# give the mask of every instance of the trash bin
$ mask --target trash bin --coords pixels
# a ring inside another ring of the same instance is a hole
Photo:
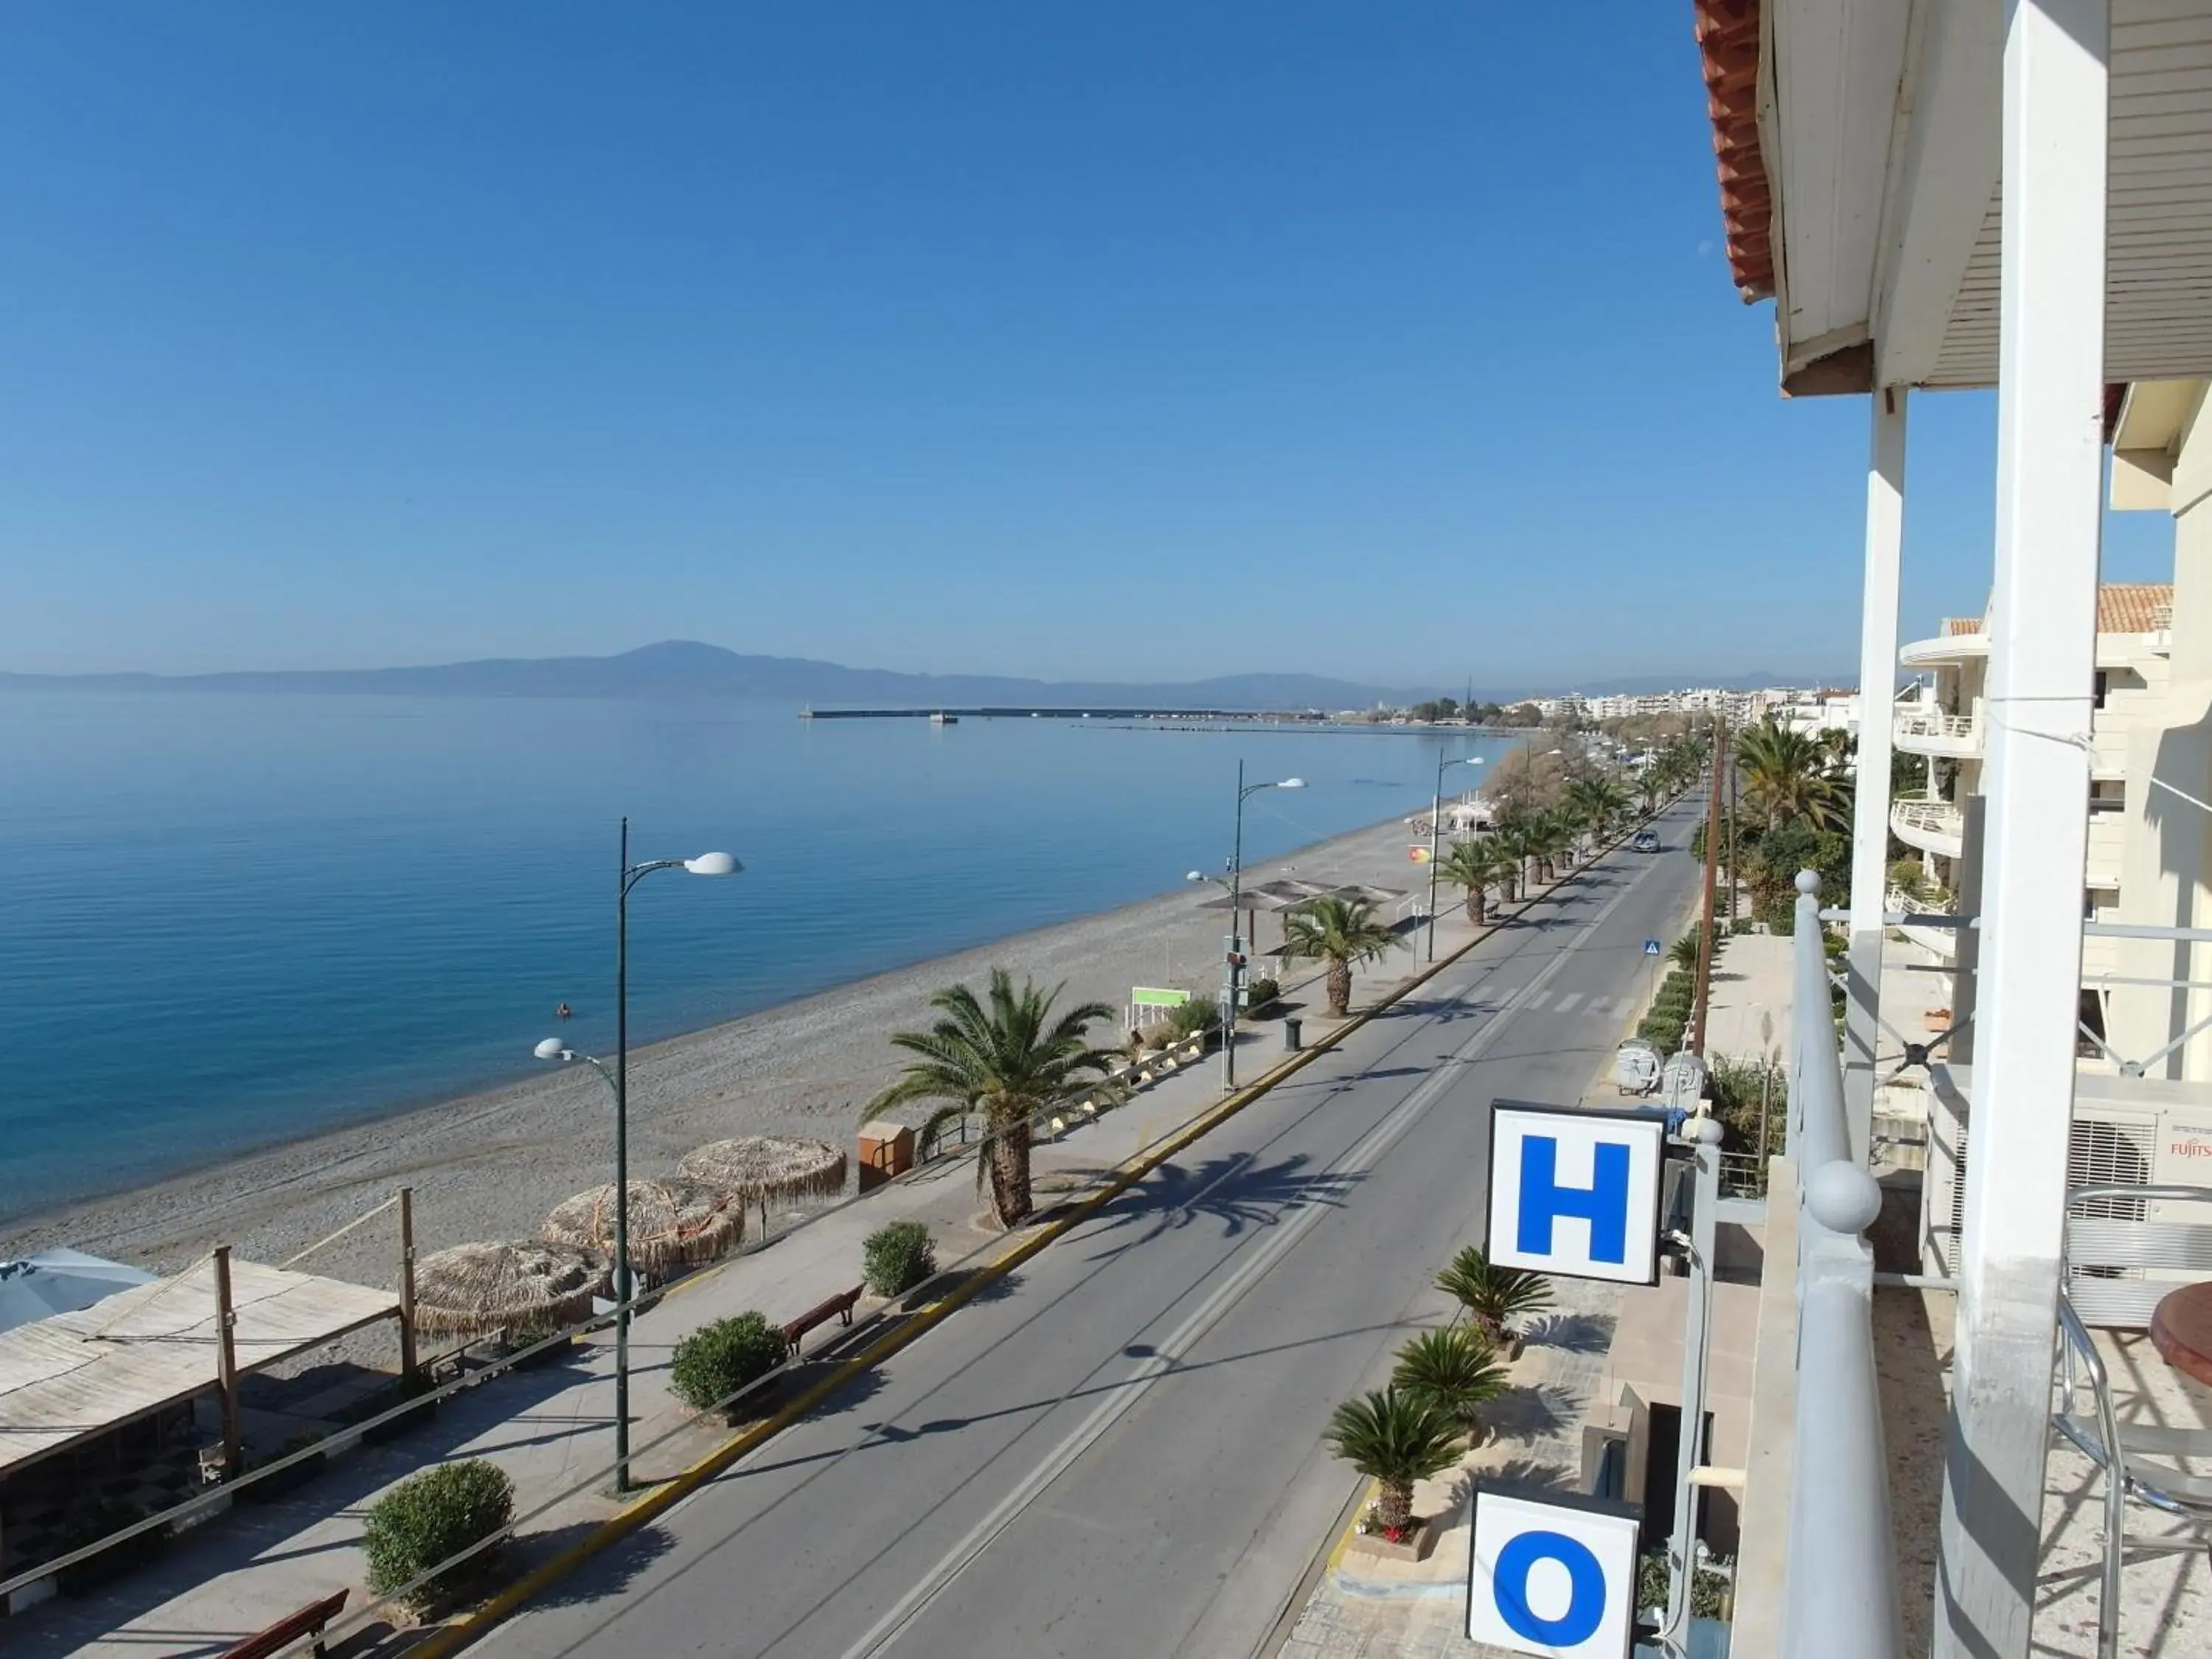
[[[1283,1021],[1284,1045],[1286,1051],[1298,1051],[1302,1047],[1302,1019],[1294,1016],[1286,1016]]]

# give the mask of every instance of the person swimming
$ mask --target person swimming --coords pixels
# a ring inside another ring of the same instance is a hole
[[[556,1007],[556,1018],[562,1020],[567,1020],[572,1018],[572,1010],[568,1003],[563,1001]]]

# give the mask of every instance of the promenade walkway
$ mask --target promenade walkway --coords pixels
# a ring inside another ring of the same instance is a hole
[[[366,1603],[360,1529],[368,1506],[392,1482],[442,1460],[482,1456],[497,1462],[516,1483],[518,1516],[546,1510],[522,1528],[509,1559],[523,1565],[546,1558],[588,1534],[619,1508],[611,1492],[611,1333],[581,1345],[562,1364],[507,1375],[447,1400],[434,1416],[387,1443],[362,1448],[289,1497],[230,1510],[100,1593],[45,1603],[0,1625],[10,1659],[58,1659],[58,1656],[205,1656],[338,1589],[351,1589],[356,1610]],[[633,1324],[632,1437],[637,1480],[662,1481],[698,1461],[731,1435],[717,1419],[696,1424],[666,1387],[669,1353],[683,1334],[716,1317],[754,1309],[784,1322],[860,1282],[862,1239],[888,1221],[912,1218],[932,1226],[942,1265],[994,1257],[1022,1240],[979,1225],[972,1158],[955,1156],[783,1235],[769,1246],[684,1280]],[[1049,1206],[1111,1177],[1115,1166],[1194,1120],[1221,1099],[1219,1057],[1179,1070],[1096,1121],[1037,1146],[1034,1163],[1040,1206]],[[1279,1021],[1249,1027],[1239,1040],[1240,1074],[1248,1082],[1284,1056]],[[1418,933],[1413,952],[1359,975],[1354,1007],[1365,1006],[1423,965]],[[1329,1037],[1316,973],[1288,986],[1285,997],[1303,1003],[1309,1046]],[[1439,918],[1438,957],[1472,942],[1477,934],[1456,907]],[[825,1409],[847,1410],[868,1386],[861,1381]],[[834,1339],[817,1329],[808,1350]]]

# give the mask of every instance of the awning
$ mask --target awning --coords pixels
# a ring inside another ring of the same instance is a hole
[[[177,1276],[120,1291],[88,1308],[28,1322],[0,1334],[0,1474],[215,1388],[218,1371],[214,1263],[210,1258]],[[231,1264],[234,1352],[240,1376],[272,1364],[399,1312],[397,1293],[235,1260]]]

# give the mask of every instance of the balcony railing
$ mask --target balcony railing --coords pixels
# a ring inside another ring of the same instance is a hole
[[[1963,818],[1960,807],[1944,801],[1905,800],[1892,805],[1891,824],[1899,836],[1912,844],[1934,850],[1947,856],[1958,857],[1962,848]]]
[[[1893,737],[1903,743],[1941,744],[1948,752],[1969,752],[1978,749],[1980,742],[1980,723],[1977,716],[1949,714],[1935,706],[1922,704],[1901,704],[1894,710]]]
[[[1904,1648],[1871,1312],[1874,1261],[1864,1232],[1881,1212],[1881,1188],[1850,1152],[1815,874],[1800,873],[1795,929],[1790,1161],[1802,1175],[1797,1231],[1798,1335],[1783,1652],[1806,1659],[1902,1659]]]

